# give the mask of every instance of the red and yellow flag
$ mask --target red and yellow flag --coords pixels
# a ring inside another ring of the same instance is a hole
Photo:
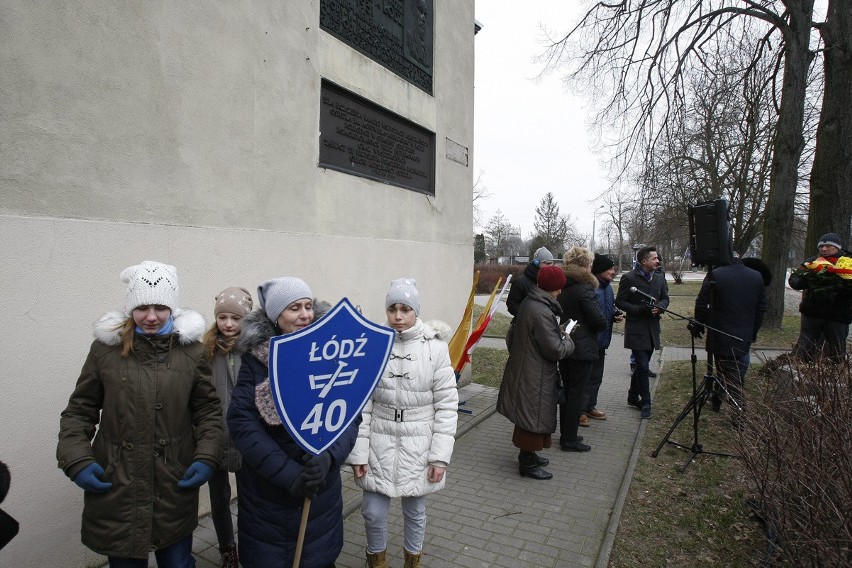
[[[464,354],[467,341],[471,331],[472,321],[472,313],[475,293],[477,288],[480,276],[480,272],[476,271],[474,275],[473,282],[462,320],[454,334],[448,345],[451,362],[454,370]]]
[[[465,365],[471,362],[470,356],[478,343],[497,309],[502,298],[507,290],[511,280],[511,275],[509,275],[504,285],[500,288],[502,278],[498,280],[485,307],[477,321],[475,328],[466,342],[460,359],[454,363],[454,370],[458,376]]]

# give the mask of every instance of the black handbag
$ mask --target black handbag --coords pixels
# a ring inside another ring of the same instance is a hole
[[[557,404],[560,405],[565,404],[566,402],[565,390],[561,380],[557,378],[556,385],[555,396]]]

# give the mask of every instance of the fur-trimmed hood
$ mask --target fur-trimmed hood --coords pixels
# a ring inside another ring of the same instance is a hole
[[[264,310],[258,309],[246,315],[242,321],[242,329],[238,340],[234,348],[236,353],[251,353],[266,365],[268,358],[269,338],[280,334],[276,323],[269,319]],[[314,321],[319,320],[333,307],[327,302],[313,299],[314,311]]]
[[[568,280],[567,287],[575,283],[583,283],[588,284],[595,288],[599,288],[599,281],[593,274],[586,269],[575,265],[565,265],[563,269]]]
[[[178,343],[182,345],[188,344],[196,341],[200,341],[205,330],[205,322],[202,315],[192,310],[179,308],[173,313],[174,325],[174,331],[178,336]],[[117,345],[121,343],[120,330],[129,318],[121,311],[112,311],[101,317],[94,325],[94,335],[97,340],[107,345]]]
[[[436,338],[448,344],[452,338],[454,333],[449,324],[440,320],[430,320],[423,323],[432,332],[428,334],[424,329],[424,335],[427,339]]]

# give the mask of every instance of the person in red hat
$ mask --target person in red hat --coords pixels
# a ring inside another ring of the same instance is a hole
[[[545,458],[538,456],[536,452],[552,446],[551,435],[556,429],[556,413],[558,393],[561,389],[557,362],[574,352],[574,344],[559,326],[560,307],[556,299],[567,281],[563,269],[553,266],[542,266],[537,276],[537,285],[521,303],[507,338],[509,354],[498,396],[497,411],[515,424],[512,441],[519,450],[519,475],[538,480],[552,479],[552,474],[542,468],[550,462]]]

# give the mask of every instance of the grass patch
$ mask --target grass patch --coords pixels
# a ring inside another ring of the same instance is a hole
[[[497,312],[495,312],[484,334],[486,337],[498,337],[505,338],[507,332],[510,324],[513,318],[504,314]],[[483,306],[475,305],[473,307],[473,313],[472,317],[474,325],[483,310]]]
[[[505,364],[508,358],[508,351],[504,349],[494,349],[478,347],[472,354],[472,373],[471,378],[472,382],[487,386],[498,388],[502,380]]]
[[[647,424],[639,457],[620,522],[609,566],[613,568],[644,566],[702,567],[707,566],[758,566],[766,547],[761,525],[751,517],[746,501],[749,494],[742,465],[738,459],[715,456],[709,453],[700,453],[684,473],[680,471],[690,456],[689,452],[666,443],[657,458],[650,457],[692,394],[691,365],[687,362],[668,362],[661,374],[654,398],[654,417]],[[720,413],[713,413],[707,404],[699,420],[699,441],[705,452],[738,453],[737,432],[731,428],[728,407],[724,404]],[[688,447],[693,445],[692,414],[673,432],[670,439]],[[703,368],[698,370],[698,382],[703,376]],[[757,375],[752,368],[749,378]]]

